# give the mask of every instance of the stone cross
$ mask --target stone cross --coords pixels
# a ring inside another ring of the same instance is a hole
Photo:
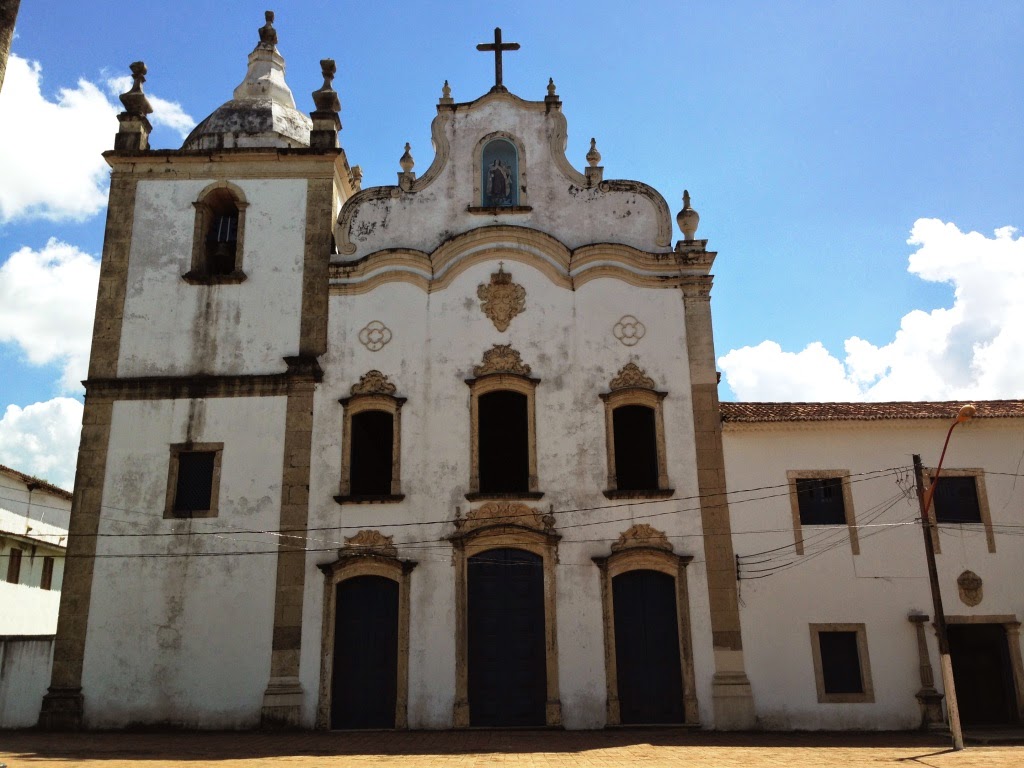
[[[493,51],[495,55],[495,84],[494,89],[499,90],[505,90],[502,81],[502,52],[517,50],[521,47],[519,43],[502,43],[501,32],[500,27],[494,30],[495,36],[494,43],[480,44],[477,45],[477,50],[482,51]]]

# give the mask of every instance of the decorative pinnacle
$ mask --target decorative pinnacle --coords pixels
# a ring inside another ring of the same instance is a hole
[[[444,82],[442,89],[442,99],[451,99],[451,89],[447,78]]]
[[[273,26],[275,15],[273,11],[269,10],[265,12],[265,25],[258,30],[260,39],[260,43],[271,46],[276,46],[278,42],[278,37],[277,32]]]
[[[405,151],[400,160],[400,165],[404,173],[411,173],[415,163],[413,158],[410,153],[411,145],[407,142],[404,147]]]
[[[137,61],[130,64],[130,70],[132,74],[133,83],[129,91],[119,96],[127,114],[135,116],[144,116],[152,113],[153,109],[143,91],[142,84],[146,81],[147,67],[143,61]]]
[[[590,148],[586,155],[586,159],[591,167],[598,167],[602,157],[596,146],[596,139],[591,137],[590,144]]]
[[[325,112],[339,112],[341,107],[337,92],[333,88],[332,82],[337,70],[334,60],[327,58],[320,61],[324,82],[322,87],[318,90],[313,92],[312,96],[317,110]]]
[[[683,198],[683,208],[677,215],[677,222],[680,229],[683,233],[686,242],[692,242],[699,223],[700,218],[698,212],[691,207],[689,191],[684,189]]]
[[[557,98],[556,87],[552,78],[549,77],[549,82],[547,86],[547,96],[551,98]]]

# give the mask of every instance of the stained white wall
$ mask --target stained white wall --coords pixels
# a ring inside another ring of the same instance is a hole
[[[118,374],[122,377],[164,375],[266,373],[284,371],[283,357],[298,352],[307,181],[303,180],[235,180],[246,196],[244,247],[241,266],[248,278],[242,284],[192,285],[181,279],[191,268],[195,210],[192,204],[213,179],[142,181],[138,182]]]
[[[139,721],[226,728],[257,725],[268,679],[273,620],[276,554],[206,556],[211,552],[275,551],[278,539],[272,535],[234,533],[230,531],[279,529],[285,397],[164,401],[119,402],[114,407],[83,673],[87,723],[92,727],[121,727]],[[167,520],[163,519],[171,443],[223,442],[218,518]]]
[[[937,463],[949,421],[920,421],[726,426],[724,444],[735,548],[741,559],[741,615],[746,662],[760,725],[769,728],[915,728],[922,720],[915,694],[921,689],[915,628],[906,618],[911,609],[932,615],[922,532],[912,521],[921,515],[912,485],[912,454],[920,453],[926,468]],[[940,525],[941,554],[936,557],[946,615],[1024,615],[1024,597],[1020,589],[1020,567],[1024,559],[1024,539],[998,526],[1021,525],[1024,485],[1015,476],[1024,447],[1024,425],[1020,419],[977,419],[956,428],[944,468],[983,468],[996,538],[996,553],[989,553],[983,528],[977,525]],[[875,698],[874,704],[818,704],[815,688],[809,628],[810,623],[865,623]],[[846,526],[804,527],[805,555],[792,554],[794,537],[786,470],[845,469],[851,473],[853,502],[859,529],[860,555],[852,555]],[[970,608],[959,599],[956,578],[968,568],[983,578],[984,600]],[[937,689],[942,690],[935,638],[929,626],[927,633]],[[861,474],[898,466],[901,471],[877,476]],[[791,562],[789,569],[769,571]]]
[[[505,269],[526,291],[526,309],[502,334],[481,311],[476,286],[488,283],[502,255],[496,253],[493,261],[472,266],[443,290],[428,294],[406,283],[388,283],[365,295],[331,297],[329,353],[321,360],[326,375],[316,394],[310,528],[344,528],[310,535],[310,547],[335,548],[362,527],[395,536],[400,557],[419,562],[411,577],[409,727],[438,728],[451,726],[455,681],[455,589],[451,544],[440,540],[452,533],[456,509],[468,512],[469,475],[470,390],[465,382],[493,344],[511,344],[541,381],[536,391],[538,477],[545,498],[531,505],[555,512],[557,532],[563,535],[556,569],[560,681],[563,718],[568,728],[602,727],[606,698],[599,572],[591,557],[609,554],[610,544],[635,522],[648,522],[672,536],[677,552],[696,556],[690,572],[690,600],[699,691],[705,721],[710,720],[711,648],[699,513],[694,500],[635,503],[608,500],[601,492],[607,487],[604,406],[599,397],[625,363],[636,361],[667,395],[664,407],[669,478],[679,497],[696,497],[695,456],[682,298],[677,291],[636,288],[615,280],[598,279],[573,292],[557,286],[533,266],[506,260]],[[398,504],[338,506],[332,499],[340,485],[342,406],[337,402],[372,368],[384,372],[407,400],[402,410],[401,475],[405,500]],[[312,725],[319,680],[324,578],[313,564],[333,561],[337,554],[327,550],[308,557],[302,671],[308,724]],[[613,336],[613,326],[626,313],[639,317],[648,330],[639,344],[628,348]],[[373,319],[387,324],[393,340],[375,353],[358,342],[358,331]]]
[[[43,696],[46,692],[50,677],[53,637],[13,637],[0,635],[0,728],[26,728],[36,725]]]

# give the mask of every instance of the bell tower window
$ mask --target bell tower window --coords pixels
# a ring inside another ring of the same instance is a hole
[[[188,282],[194,284],[233,283],[242,282],[246,277],[241,268],[243,246],[246,200],[240,189],[224,181],[204,191],[193,205],[196,209],[191,270],[182,277]]]

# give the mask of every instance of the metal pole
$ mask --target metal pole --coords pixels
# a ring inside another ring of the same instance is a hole
[[[934,620],[938,642],[941,674],[954,750],[964,750],[964,745],[949,649],[946,624],[937,572],[932,536],[936,529],[928,513],[941,468],[941,463],[955,422],[947,434],[939,464],[926,498],[923,491],[923,469],[920,455],[914,454],[913,459],[916,482],[916,487],[921,513],[925,548],[933,606]]]

